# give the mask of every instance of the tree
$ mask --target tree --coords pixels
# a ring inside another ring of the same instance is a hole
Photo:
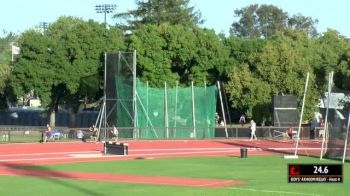
[[[248,64],[243,64],[237,67],[233,67],[229,75],[230,80],[228,82],[226,86],[226,92],[228,92],[229,98],[232,104],[233,108],[240,110],[245,113],[249,118],[253,118],[257,122],[271,121],[269,106],[271,99],[270,95],[272,90],[269,84],[265,81],[259,79],[250,69]]]
[[[238,37],[234,36],[230,36],[224,40],[224,44],[229,48],[230,52],[230,58],[232,59],[234,67],[242,64],[249,63],[251,57],[256,55],[261,52],[266,44],[266,40],[256,39],[242,39]]]
[[[332,71],[339,71],[347,75],[345,69],[346,71],[346,65],[349,60],[347,59],[348,53],[350,46],[348,40],[344,36],[340,35],[337,31],[330,29],[329,28],[326,32],[317,39],[314,39],[312,43],[313,45],[309,48],[312,52],[312,56],[310,58],[310,63],[314,69],[317,76],[316,82],[320,89],[324,92],[327,90],[327,83],[328,73]],[[339,84],[341,89],[343,85],[341,81],[343,77],[340,76],[335,78]]]
[[[271,37],[279,31],[283,31],[289,28],[291,28],[306,32],[311,36],[317,35],[316,28],[314,27],[318,21],[314,20],[310,17],[305,17],[300,14],[292,16],[293,17],[288,16],[288,13],[277,7],[272,5],[262,5],[254,4],[243,8],[235,10],[234,14],[238,19],[238,21],[232,23],[230,31],[231,35],[236,35],[242,38],[265,38]]]
[[[299,14],[294,15],[288,19],[288,27],[293,29],[307,33],[308,36],[313,37],[317,36],[318,34],[315,25],[317,25],[318,21],[317,19],[313,19],[310,17],[302,16],[299,12]]]
[[[16,94],[20,96],[25,94],[32,90],[39,96],[44,106],[48,108],[51,113],[50,120],[50,124],[54,126],[54,114],[57,110],[59,106],[70,105],[87,96],[86,94],[80,94],[79,87],[81,83],[81,79],[87,76],[96,75],[101,64],[103,52],[109,50],[116,50],[124,48],[122,32],[114,28],[107,30],[105,29],[103,24],[99,24],[91,20],[87,22],[78,18],[70,17],[61,17],[49,27],[47,31],[44,35],[34,30],[30,30],[26,32],[21,36],[19,41],[22,51],[20,56],[15,63],[12,80],[12,86],[14,87]],[[109,37],[106,37],[106,30]],[[99,89],[99,85],[94,88]]]
[[[206,81],[208,85],[216,82],[217,78],[223,75],[226,63],[229,55],[228,51],[214,31],[212,30],[197,28],[191,28],[181,25],[172,25],[166,23],[159,25],[142,25],[131,35],[129,48],[131,50],[135,49],[138,53],[138,76],[144,81],[148,81],[151,86],[162,86],[165,80],[170,86],[174,85],[178,81],[184,85],[189,85],[191,81],[201,85]]]
[[[270,5],[263,5],[259,6],[258,4],[254,4],[234,11],[236,17],[240,18],[238,22],[233,22],[230,32],[232,35],[236,35],[243,38],[259,38],[264,37],[271,36],[274,32],[282,30],[285,26],[285,21],[288,17],[287,14],[280,9],[274,6]]]
[[[5,95],[5,93],[4,91],[7,84],[11,69],[11,46],[14,42],[16,40],[16,36],[14,34],[10,33],[8,33],[5,37],[1,38],[0,39],[0,95]],[[6,33],[5,30],[4,33]]]
[[[116,25],[122,27],[125,29],[135,29],[138,25],[145,24],[155,24],[159,25],[163,23],[169,23],[172,25],[179,24],[184,25],[195,26],[202,23],[201,14],[199,11],[195,11],[194,8],[189,6],[189,0],[146,0],[148,1],[136,0],[137,9],[122,13],[119,13],[114,16],[116,19],[120,19],[127,22],[124,25],[122,21]]]
[[[313,81],[315,77],[312,69],[306,57],[302,52],[300,46],[302,44],[280,33],[276,35],[275,39],[268,41],[260,53],[251,55],[249,59],[249,64],[240,65],[239,68],[234,68],[230,74],[227,91],[234,108],[243,109],[247,111],[247,114],[260,122],[271,119],[271,115],[269,111],[272,95],[282,91],[286,94],[292,94],[297,96],[299,104],[300,106],[303,97],[306,73],[309,72]],[[319,97],[314,85],[309,85],[308,93],[305,111],[306,113],[306,117],[310,117],[314,111]]]

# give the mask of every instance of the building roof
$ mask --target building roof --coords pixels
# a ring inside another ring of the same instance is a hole
[[[343,109],[345,105],[350,103],[350,96],[343,93],[330,93],[330,97],[329,102],[330,100],[329,107],[329,108],[334,109]],[[324,93],[322,97],[319,102],[318,107],[321,108],[327,108],[328,104],[328,93]]]

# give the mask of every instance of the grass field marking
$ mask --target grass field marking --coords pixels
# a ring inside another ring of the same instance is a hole
[[[55,157],[53,158],[35,158],[19,159],[8,159],[0,160],[0,162],[6,162],[21,161],[32,161],[47,160],[55,160],[70,159],[75,159],[79,157]]]
[[[297,192],[281,191],[265,190],[252,189],[246,188],[239,188],[229,187],[228,189],[244,191],[260,192],[269,193],[277,193],[293,195],[297,195],[314,196],[320,196],[322,195],[315,194],[303,193]]]
[[[101,152],[96,150],[97,151],[84,151],[68,152],[61,152],[45,153],[34,153],[18,154],[14,154],[0,155],[0,157],[4,157],[19,156],[27,156],[44,155],[54,155],[58,154],[56,155],[63,154],[79,154],[88,153],[92,153]]]
[[[224,181],[218,182],[207,183],[199,185],[196,185],[196,187],[208,187],[217,185],[221,185],[229,183],[236,182],[233,180],[228,180]]]

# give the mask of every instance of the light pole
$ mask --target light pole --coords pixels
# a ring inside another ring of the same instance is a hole
[[[104,21],[105,27],[107,30],[107,26],[106,17],[107,13],[111,13],[115,11],[113,10],[115,10],[117,6],[114,4],[99,4],[101,5],[96,5],[95,8],[96,12],[99,13],[104,13]]]
[[[39,24],[39,28],[41,28],[43,32],[44,33],[45,33],[47,28],[48,28],[49,24],[48,22],[40,22]]]
[[[271,17],[273,17],[272,13],[266,13],[265,16],[265,39],[267,39],[268,33],[268,26],[270,22],[271,19],[274,19]]]
[[[99,127],[99,136],[100,138],[101,126],[102,125],[104,129],[104,137],[106,141],[107,135],[107,125],[106,106],[106,71],[107,59],[107,55],[105,51],[104,56],[104,92],[103,103],[101,111],[101,115]],[[106,46],[108,41],[107,38],[107,24],[106,17],[107,13],[113,13],[117,6],[114,4],[101,4],[95,6],[95,9],[97,13],[104,13],[105,34],[104,37],[105,35]],[[105,153],[106,153],[106,148],[104,149]]]

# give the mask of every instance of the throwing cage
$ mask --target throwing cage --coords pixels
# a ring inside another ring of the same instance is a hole
[[[350,101],[350,92],[339,88],[334,85],[333,76],[333,72],[329,73],[328,86],[328,92],[324,94],[323,98],[324,108],[326,114],[325,119],[325,127],[324,131],[322,135],[322,148],[320,156],[321,160],[324,157],[332,159],[337,159],[342,160],[343,163],[350,160],[350,153],[349,146],[350,148],[349,137]]]
[[[193,81],[191,87],[181,87],[178,83],[172,88],[168,88],[167,83],[164,81],[164,88],[149,87],[148,82],[144,83],[136,77],[136,51],[130,52],[106,53],[105,58],[104,93],[104,100],[96,123],[100,130],[100,138],[106,139],[111,138],[110,131],[113,126],[118,127],[119,133],[119,138],[148,139],[196,138],[213,138],[215,131],[215,123],[216,99],[218,91],[216,86],[206,86],[205,83],[202,87],[194,86]]]

